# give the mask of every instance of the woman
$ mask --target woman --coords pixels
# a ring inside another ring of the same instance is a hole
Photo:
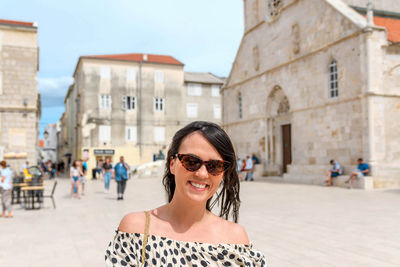
[[[106,158],[106,160],[104,164],[103,165],[103,174],[105,186],[105,193],[107,193],[109,192],[111,177],[112,179],[113,166],[110,158]]]
[[[122,219],[114,239],[110,244],[106,252],[106,262],[108,266],[143,266],[216,266],[265,266],[265,258],[261,253],[253,250],[244,228],[237,224],[240,201],[239,196],[239,182],[237,174],[234,149],[228,136],[218,125],[207,122],[193,122],[177,132],[174,137],[168,152],[163,183],[168,194],[169,203],[148,212],[130,213]],[[214,215],[211,210],[216,203],[220,204],[219,216]],[[234,223],[227,220],[229,216],[233,218]]]
[[[70,175],[72,188],[71,189],[71,198],[75,197],[74,196],[75,189],[76,187],[76,195],[78,199],[80,199],[79,184],[79,177],[83,175],[81,169],[79,165],[79,161],[75,160],[72,165],[70,169]]]
[[[12,172],[7,166],[6,161],[1,161],[0,164],[1,168],[0,175],[0,187],[2,206],[2,210],[1,217],[6,217],[11,218],[13,217],[12,210],[11,200],[12,184]],[[8,212],[7,217],[5,214],[6,210]]]

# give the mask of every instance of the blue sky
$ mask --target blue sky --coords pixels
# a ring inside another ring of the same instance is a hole
[[[42,98],[42,117],[40,123],[40,133],[47,124],[57,122],[64,110],[64,98],[68,87],[72,82],[72,75],[78,59],[80,55],[103,54],[136,53],[165,54],[173,56],[185,64],[185,71],[208,71],[221,76],[228,76],[243,33],[243,0],[237,0],[95,0],[82,0],[58,1],[32,0],[28,1],[10,0],[0,0],[0,18],[5,19],[37,22],[39,27],[40,69],[38,76],[38,88]]]

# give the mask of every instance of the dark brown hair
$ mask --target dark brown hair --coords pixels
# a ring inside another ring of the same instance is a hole
[[[4,160],[0,162],[0,165],[4,168],[6,168],[7,164],[6,165],[6,160],[5,162]]]
[[[207,201],[206,209],[210,211],[216,204],[220,204],[220,211],[219,216],[227,219],[231,213],[234,222],[237,222],[239,213],[240,201],[239,195],[240,185],[236,168],[236,157],[234,149],[230,139],[224,130],[216,124],[210,122],[200,121],[195,121],[180,129],[174,136],[168,151],[163,180],[163,184],[168,195],[168,202],[172,200],[176,186],[175,181],[175,176],[170,171],[170,162],[178,152],[180,145],[185,137],[194,132],[199,132],[211,143],[222,157],[224,161],[230,162],[228,169],[223,173],[222,189],[217,191],[217,193]]]

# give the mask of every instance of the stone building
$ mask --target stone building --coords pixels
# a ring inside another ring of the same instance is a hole
[[[32,164],[36,164],[38,155],[38,125],[41,113],[40,96],[37,89],[37,74],[39,67],[38,26],[35,23],[5,20],[0,20],[0,160],[4,159],[9,163],[14,171],[19,171],[22,164],[27,160]]]
[[[283,175],[285,181],[292,182],[312,183],[315,176],[322,178],[326,175],[330,159],[335,159],[345,166],[345,174],[355,169],[357,158],[362,157],[371,165],[371,174],[375,188],[400,186],[400,0],[376,0],[374,10],[367,0],[244,0],[245,31],[227,82],[223,90],[223,125],[231,136],[240,157],[254,152],[262,158],[264,175]]]
[[[57,162],[57,141],[58,143],[57,136],[57,124],[53,123],[49,124],[45,127],[43,135],[44,139],[44,145],[42,150],[43,152],[43,161],[46,162],[48,161]]]
[[[201,119],[205,119],[221,123],[221,111],[219,89],[223,84],[223,80],[209,73],[185,73],[183,64],[171,56],[143,54],[123,54],[115,55],[83,56],[79,58],[74,74],[74,84],[70,86],[65,101],[66,109],[64,118],[67,129],[66,133],[69,153],[73,159],[82,158],[89,158],[88,165],[89,170],[95,166],[96,160],[111,157],[114,162],[118,161],[120,155],[124,155],[127,162],[132,165],[151,161],[162,152],[164,155],[174,133],[190,121]]]
[[[64,167],[70,165],[71,161],[71,155],[68,144],[68,129],[66,126],[66,118],[67,120],[66,112],[64,112],[61,117],[57,123],[57,151],[56,149],[57,157],[57,163],[64,162]]]

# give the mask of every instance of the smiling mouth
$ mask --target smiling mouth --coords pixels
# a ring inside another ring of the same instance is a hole
[[[200,184],[190,181],[189,182],[190,184],[197,189],[202,190],[203,190],[207,187],[209,186],[206,184]]]

